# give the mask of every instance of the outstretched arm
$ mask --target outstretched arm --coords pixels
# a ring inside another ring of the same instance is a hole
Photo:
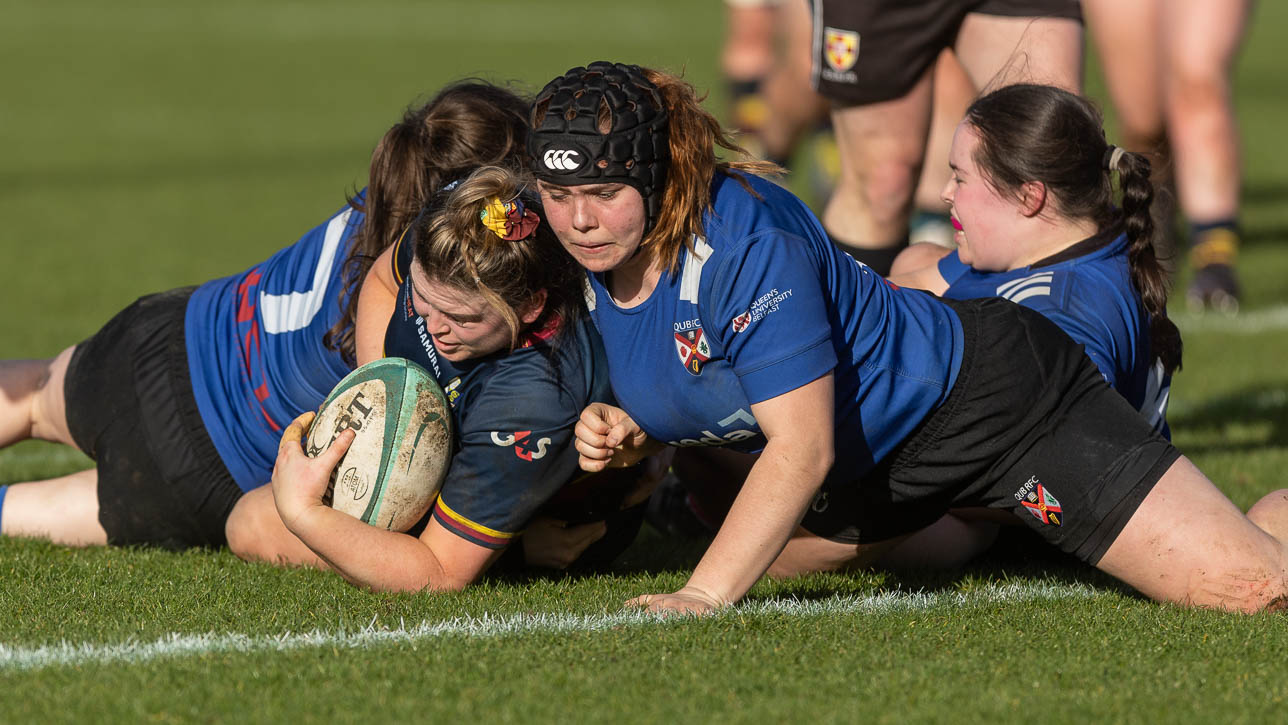
[[[804,386],[752,406],[752,412],[769,441],[750,472],[725,521],[686,585],[676,593],[643,595],[627,603],[650,610],[698,614],[708,613],[738,601],[767,570],[796,528],[831,467],[833,459],[833,376],[831,372]]]

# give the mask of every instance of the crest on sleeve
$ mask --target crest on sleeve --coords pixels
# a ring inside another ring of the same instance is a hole
[[[711,358],[711,350],[708,342],[704,337],[702,327],[696,327],[683,332],[675,332],[674,337],[678,355],[682,364],[691,375],[700,375],[703,364]]]
[[[731,322],[731,328],[734,333],[740,333],[747,329],[752,320],[750,308],[741,314],[734,317]]]

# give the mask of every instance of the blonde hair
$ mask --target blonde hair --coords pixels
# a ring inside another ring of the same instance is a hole
[[[562,248],[544,220],[527,237],[514,242],[502,238],[481,221],[481,213],[496,200],[504,202],[519,201],[531,211],[541,214],[530,176],[504,167],[484,166],[453,187],[437,196],[415,228],[414,257],[431,280],[468,292],[478,293],[505,321],[511,332],[511,349],[517,347],[525,327],[518,311],[544,289],[547,295],[543,312],[528,328],[539,330],[556,323],[567,321],[579,314],[580,269]]]

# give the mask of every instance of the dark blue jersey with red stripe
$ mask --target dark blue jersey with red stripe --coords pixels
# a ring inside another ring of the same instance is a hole
[[[567,484],[581,477],[573,442],[573,429],[583,409],[591,402],[613,402],[600,338],[584,316],[523,337],[517,349],[456,363],[439,356],[421,318],[417,315],[408,272],[413,258],[410,241],[400,239],[393,255],[394,275],[399,284],[397,306],[386,332],[384,354],[412,359],[436,376],[453,410],[457,434],[457,445],[446,480],[431,514],[445,527],[473,543],[490,548],[504,548],[520,534],[534,514]]]
[[[614,392],[621,405],[651,437],[674,446],[726,446],[750,453],[764,448],[765,437],[751,411],[751,405],[794,390],[832,371],[835,376],[836,475],[855,480],[889,452],[947,397],[960,366],[963,348],[962,324],[950,308],[926,293],[897,288],[835,247],[807,207],[790,193],[765,180],[746,176],[750,191],[737,178],[718,173],[712,187],[713,209],[704,217],[704,235],[682,252],[677,273],[664,272],[648,299],[633,308],[619,307],[607,292],[602,275],[589,274],[591,315],[605,342]]]
[[[242,273],[202,284],[191,296],[186,310],[185,331],[192,388],[202,420],[220,457],[239,486],[246,491],[269,482],[283,428],[300,412],[316,409],[350,368],[337,352],[323,345],[323,335],[340,320],[345,301],[340,298],[351,239],[363,221],[363,214],[347,206],[337,214],[273,256]]]
[[[1150,347],[1150,318],[1131,279],[1127,237],[1118,229],[1109,229],[1033,265],[1005,272],[987,272],[973,269],[962,262],[955,250],[941,260],[938,269],[949,286],[943,297],[958,299],[999,296],[1036,310],[1056,323],[1064,332],[1081,345],[1110,385],[1116,388],[1159,431],[1170,438],[1166,417],[1171,377]]]

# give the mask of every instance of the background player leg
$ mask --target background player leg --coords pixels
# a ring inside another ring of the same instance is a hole
[[[71,346],[54,358],[42,360],[0,360],[0,448],[32,437],[75,446],[67,428],[63,387],[68,363],[75,348]]]
[[[1125,3],[1114,0],[1082,0],[1083,13],[1100,61],[1109,96],[1118,119],[1118,145],[1134,152],[1147,155],[1151,163],[1152,180],[1158,192],[1151,209],[1157,232],[1156,245],[1158,256],[1171,266],[1175,253],[1174,228],[1174,193],[1170,190],[1172,173],[1164,120],[1161,82],[1160,9],[1158,0],[1141,0]]]
[[[941,199],[942,191],[951,174],[948,164],[948,156],[954,132],[966,109],[976,96],[977,90],[951,49],[943,49],[936,61],[934,70],[932,116],[930,129],[923,166],[914,199],[915,210],[910,223],[909,242],[931,242],[951,249],[954,245],[948,205]]]
[[[1036,18],[1008,17],[970,13],[963,21],[954,48],[959,60],[976,87],[983,90],[1020,82],[1033,82],[1058,86],[1080,94],[1082,82],[1082,25],[1074,20],[1062,18]]]
[[[886,274],[899,248],[906,239],[913,195],[921,170],[930,121],[933,65],[904,97],[878,103],[833,108],[832,119],[842,163],[838,183],[821,216],[824,226],[833,241],[881,274]]]
[[[97,470],[91,469],[53,479],[9,485],[0,512],[0,534],[7,536],[43,538],[58,544],[73,546],[106,545],[107,535],[98,519]]]
[[[1259,528],[1217,489],[1188,459],[1182,457],[1167,471],[1144,500],[1096,566],[1127,583],[1153,599],[1197,606],[1248,612],[1288,605],[1288,551],[1284,541]],[[1284,521],[1281,504],[1287,491],[1271,493],[1261,513],[1262,520],[1277,521],[1282,536]]]
[[[1233,110],[1231,76],[1234,60],[1244,33],[1249,7],[1244,0],[1170,0],[1160,18],[1162,33],[1164,111],[1175,164],[1175,174],[1181,209],[1190,224],[1191,262],[1196,274],[1187,295],[1191,304],[1230,311],[1236,310],[1239,291],[1235,269],[1239,241],[1237,223],[1240,183],[1239,136]]]

